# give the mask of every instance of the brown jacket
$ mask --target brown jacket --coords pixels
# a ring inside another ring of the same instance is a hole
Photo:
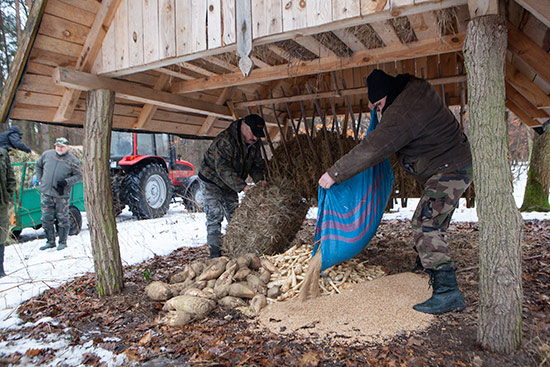
[[[347,154],[338,160],[328,171],[329,175],[338,183],[346,180],[396,153],[398,159],[405,170],[422,183],[435,174],[442,172],[448,172],[462,168],[471,163],[471,155],[469,142],[451,111],[447,108],[433,87],[427,82],[413,77],[393,102],[384,112],[381,120],[376,129],[369,133],[368,137]]]

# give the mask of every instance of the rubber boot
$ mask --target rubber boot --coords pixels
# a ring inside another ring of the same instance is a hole
[[[207,237],[207,241],[209,248],[210,254],[210,258],[216,258],[221,256],[221,234],[208,234]]]
[[[59,230],[59,236],[57,250],[60,251],[66,248],[67,248],[67,240],[69,229],[70,228],[64,227],[60,227]]]
[[[456,269],[452,269],[450,266],[445,268],[436,270],[427,269],[426,271],[430,276],[430,282],[433,287],[433,293],[431,298],[424,302],[413,306],[413,309],[420,312],[431,314],[440,314],[452,311],[461,311],[466,307],[463,295],[459,289],[456,277]]]
[[[0,244],[0,278],[6,276],[4,269],[4,257],[5,247],[5,243],[1,243],[3,244]]]
[[[50,226],[43,226],[44,231],[46,235],[46,243],[44,246],[40,247],[40,250],[44,250],[56,247],[55,242],[55,231],[52,224],[51,228]]]

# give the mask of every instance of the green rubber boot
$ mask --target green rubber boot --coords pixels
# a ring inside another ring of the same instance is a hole
[[[66,248],[67,248],[67,240],[68,236],[69,228],[64,227],[60,227],[58,233],[59,231],[59,236],[57,250],[60,251]]]
[[[49,226],[43,225],[43,228],[46,235],[46,243],[44,246],[40,247],[40,250],[44,250],[56,247],[55,242],[55,230],[53,227],[53,225]]]
[[[433,287],[433,293],[431,298],[424,302],[412,307],[417,311],[429,314],[440,314],[452,311],[462,311],[466,306],[463,295],[459,289],[456,277],[456,269],[443,269],[435,270],[427,269],[426,271],[430,276],[430,282]]]

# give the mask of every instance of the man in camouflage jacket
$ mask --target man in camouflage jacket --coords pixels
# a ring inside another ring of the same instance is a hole
[[[57,138],[54,150],[49,150],[43,153],[36,163],[35,169],[36,173],[36,178],[39,183],[39,189],[41,193],[42,219],[42,226],[45,232],[47,243],[39,249],[44,250],[55,247],[55,239],[56,235],[54,225],[55,218],[57,215],[59,240],[57,250],[64,250],[67,246],[67,239],[70,228],[69,217],[69,204],[72,185],[82,180],[81,170],[79,161],[74,155],[69,152],[68,140],[65,138]]]
[[[412,219],[412,228],[415,232],[415,246],[424,269],[430,274],[434,292],[430,299],[413,307],[417,311],[434,314],[463,309],[465,304],[462,294],[458,288],[456,277],[456,267],[449,253],[445,235],[453,213],[461,196],[471,183],[473,173],[470,146],[467,138],[453,114],[445,105],[433,87],[427,82],[409,75],[400,75],[393,77],[380,70],[375,70],[367,77],[369,108],[381,110],[382,118],[378,126],[357,146],[333,165],[319,180],[319,185],[327,189],[380,162],[394,153],[405,170],[424,185],[424,191]]]
[[[4,269],[4,260],[5,242],[9,233],[9,210],[13,197],[16,184],[16,181],[13,169],[11,165],[8,153],[5,149],[0,148],[0,278],[6,275]]]
[[[221,224],[224,218],[229,222],[238,204],[238,195],[239,191],[245,191],[251,187],[245,181],[249,174],[255,183],[265,180],[265,164],[261,155],[261,137],[265,136],[264,132],[265,122],[259,115],[251,114],[242,119],[236,120],[216,137],[204,155],[198,174],[203,195],[203,208],[206,214],[207,242],[209,246],[211,258],[220,256],[221,242]]]

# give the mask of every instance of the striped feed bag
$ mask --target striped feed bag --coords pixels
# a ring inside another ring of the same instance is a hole
[[[315,234],[314,256],[320,245],[322,254],[322,270],[350,259],[354,257],[363,250],[374,235],[381,220],[393,187],[394,177],[389,158],[380,163],[339,184],[335,184],[328,190],[319,187],[318,198],[318,215]],[[374,129],[378,121],[376,114],[371,112],[371,121],[367,133]]]

